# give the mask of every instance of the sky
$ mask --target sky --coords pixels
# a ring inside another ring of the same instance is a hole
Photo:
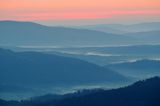
[[[58,24],[63,24],[72,23],[79,24],[86,23],[87,21],[88,24],[93,23],[101,23],[108,22],[112,23],[117,22],[123,22],[130,23],[128,22],[149,21],[160,21],[160,0],[0,0],[0,20],[8,20],[29,21],[34,21],[42,23],[50,24],[52,23]]]

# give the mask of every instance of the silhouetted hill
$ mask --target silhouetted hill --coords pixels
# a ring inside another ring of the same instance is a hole
[[[78,29],[59,27],[51,27],[40,25],[35,23],[27,22],[26,22],[6,21],[0,21],[0,33],[1,31],[0,39],[1,45],[17,45],[41,45],[47,45],[66,46],[79,46],[94,45],[98,45],[115,44],[113,43],[120,44],[124,42],[125,39],[125,42],[131,41],[130,37],[126,37],[118,35],[106,33],[98,31],[82,29]]]
[[[23,88],[36,88],[36,90],[46,88],[56,88],[60,86],[66,88],[64,87],[83,86],[111,84],[115,83],[115,84],[127,82],[129,79],[113,71],[96,65],[82,60],[66,57],[55,55],[47,54],[36,52],[14,52],[9,50],[1,49],[0,50],[0,85],[4,87],[9,86],[15,86],[12,88],[14,88],[18,87],[20,89],[18,86],[20,86]],[[4,91],[5,88],[1,88],[2,91]]]
[[[78,97],[91,94],[94,93],[102,91],[105,91],[102,89],[81,89],[83,90],[79,90],[73,93],[69,93],[60,95],[61,94],[57,95],[59,94],[48,94],[41,96],[31,97],[30,99],[24,100],[23,99],[23,104],[26,103],[33,102],[34,104],[38,104],[45,103],[53,101],[59,101],[67,98]]]
[[[22,101],[18,103],[16,102],[17,101],[13,102],[18,104],[14,105],[11,106],[159,106],[160,104],[160,78],[158,77],[154,77],[146,80],[139,81],[129,86],[117,89],[107,90],[100,90],[95,92],[89,93],[85,95],[79,95],[78,97],[78,94],[73,96],[68,96],[68,97],[57,100],[53,100],[41,102],[38,103],[36,100],[36,102],[32,101],[34,100]],[[0,103],[3,104],[1,103],[5,104],[1,106],[9,106],[12,104],[11,101],[5,101],[1,100]],[[10,105],[4,105],[8,103]]]
[[[65,99],[56,104],[55,106],[75,106],[118,106],[116,105],[121,106],[159,106],[160,104],[160,90],[159,92],[160,86],[160,79],[159,77],[155,77],[147,80],[137,82],[134,84],[130,86],[123,88],[113,90],[103,91],[98,92],[91,94],[79,97]]]
[[[137,60],[139,61],[131,62],[118,63],[107,65],[106,66],[106,67],[114,70],[124,75],[137,77],[142,78],[150,77],[153,76],[157,75],[157,76],[159,75],[160,77],[160,61],[158,60]]]

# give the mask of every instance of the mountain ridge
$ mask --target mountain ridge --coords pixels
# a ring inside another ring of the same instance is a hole
[[[71,46],[75,45],[79,46],[94,45],[99,45],[114,44],[115,42],[118,44],[130,42],[132,42],[133,39],[129,37],[108,33],[97,31],[85,29],[68,28],[64,27],[51,27],[38,24],[30,22],[26,22],[6,21],[0,21],[0,30],[1,34],[0,39],[1,45],[14,45],[18,46],[25,45],[47,45],[66,46]],[[126,40],[125,42],[123,41]]]

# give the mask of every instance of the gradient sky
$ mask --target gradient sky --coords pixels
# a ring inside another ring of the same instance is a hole
[[[130,16],[135,17],[135,19],[138,17],[150,17],[152,16],[160,19],[160,0],[0,0],[0,20],[15,20],[40,21],[57,21],[72,20],[72,19],[76,20],[87,19],[85,20],[92,19],[110,19],[119,18],[119,19],[123,17],[124,19]]]

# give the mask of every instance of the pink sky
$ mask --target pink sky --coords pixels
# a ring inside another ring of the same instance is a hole
[[[124,16],[133,16],[137,15],[146,16],[160,16],[160,0],[0,0],[0,20],[58,20],[79,19],[92,19],[111,18]]]

